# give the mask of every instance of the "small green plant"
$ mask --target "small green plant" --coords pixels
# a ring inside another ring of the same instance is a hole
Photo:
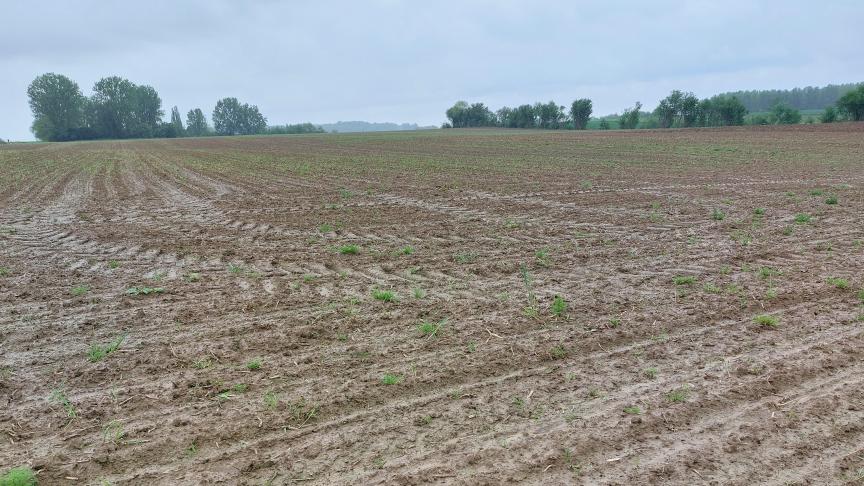
[[[825,203],[829,205],[834,205],[838,204],[838,200],[837,196],[831,195],[825,199]]]
[[[567,309],[567,302],[561,297],[556,295],[551,305],[551,309],[552,314],[558,317],[562,317],[566,313]]]
[[[28,467],[18,467],[10,470],[5,474],[0,477],[0,486],[37,486],[37,479],[35,473]]]
[[[197,369],[201,370],[209,368],[212,366],[212,361],[209,357],[205,357],[198,360],[193,363],[193,366]]]
[[[275,409],[279,403],[279,399],[276,393],[272,391],[268,391],[264,396],[263,400],[265,404],[268,408]]]
[[[797,213],[794,218],[794,222],[797,224],[805,224],[810,222],[812,217],[808,214],[804,213]]]
[[[721,292],[721,288],[714,284],[715,283],[708,282],[703,285],[703,290],[708,293],[715,294],[717,294]]]
[[[692,276],[676,276],[672,278],[673,283],[680,286],[685,285],[691,285],[696,282],[696,278]]]
[[[443,321],[436,323],[424,321],[417,327],[423,337],[433,337],[437,335],[443,325]]]
[[[77,285],[71,289],[71,294],[74,296],[80,296],[85,294],[90,291],[90,287],[87,285]]]
[[[260,359],[254,359],[247,362],[246,365],[247,370],[254,371],[261,369],[262,363]]]
[[[776,288],[770,288],[766,291],[765,295],[765,299],[774,299],[778,296],[778,292]]]
[[[409,255],[413,254],[415,250],[412,246],[408,245],[401,248],[398,253],[402,255]]]
[[[779,323],[779,318],[775,316],[767,314],[763,314],[757,316],[753,319],[755,323],[765,327],[776,327]]]
[[[755,208],[754,211],[754,215],[760,216],[764,215],[766,210],[764,209],[766,208]]]
[[[613,328],[617,328],[621,325],[622,321],[620,318],[610,318],[608,322],[609,322],[609,327]]]
[[[477,259],[477,255],[474,253],[462,253],[454,255],[454,260],[458,263],[463,264],[472,263]]]
[[[780,275],[779,271],[770,267],[762,266],[759,271],[759,276],[764,279],[774,277]]]
[[[472,353],[476,352],[477,347],[476,343],[472,341],[473,342],[469,342],[467,346],[467,351],[470,353]]]
[[[67,418],[72,419],[77,418],[77,412],[71,402],[68,398],[65,392],[62,388],[58,388],[53,390],[51,396],[51,400],[61,405],[66,413]]]
[[[120,267],[120,262],[116,260],[112,259],[111,261],[110,259],[107,265],[109,269],[115,269]]]
[[[858,299],[860,300],[863,305],[864,303],[864,289],[861,289],[857,294]]]
[[[198,447],[196,443],[192,442],[185,450],[184,452],[187,457],[192,457],[196,455],[198,451]]]
[[[393,291],[388,290],[374,289],[372,293],[373,298],[385,302],[396,302],[396,296]]]
[[[243,273],[244,269],[241,265],[235,264],[234,265],[233,263],[228,265],[228,269],[229,273],[237,275]]]
[[[106,442],[110,442],[117,443],[126,435],[122,422],[117,420],[113,420],[106,424],[103,428],[103,438]]]
[[[554,347],[550,350],[550,354],[553,359],[561,359],[565,358],[568,354],[567,350],[563,346],[559,345]]]
[[[667,400],[673,403],[680,403],[686,401],[689,396],[690,391],[688,387],[683,387],[669,392],[666,396]]]
[[[8,268],[4,267],[0,267],[0,277],[7,277],[11,275],[12,273]]]
[[[88,359],[93,363],[100,361],[110,354],[116,351],[124,341],[127,336],[123,335],[106,345],[100,345],[96,344],[91,347],[88,353]]]
[[[809,191],[809,194],[812,196],[819,196],[823,195],[824,191],[821,189],[813,189]]]
[[[201,277],[200,273],[192,272],[185,275],[184,276],[184,280],[187,282],[192,283],[200,281]]]
[[[328,224],[323,224],[319,226],[319,231],[322,233],[330,233],[334,231],[334,229],[332,225]]]
[[[413,289],[412,294],[415,299],[423,299],[426,295],[426,291],[421,288],[417,287]]]
[[[714,209],[712,212],[711,217],[713,220],[718,221],[724,220],[726,216],[724,212],[718,209]]]
[[[159,287],[145,287],[131,287],[126,290],[126,294],[131,296],[146,295],[163,293],[165,288]]]
[[[650,379],[654,379],[657,377],[658,373],[658,369],[655,367],[649,367],[643,371],[643,373],[646,377]]]
[[[382,376],[381,381],[384,385],[395,385],[403,381],[403,377],[400,375],[390,374],[386,374]]]
[[[359,253],[359,246],[355,244],[348,244],[350,245],[345,245],[338,247],[338,253],[346,255],[354,255]]]
[[[549,266],[550,261],[549,260],[549,251],[545,249],[535,251],[535,257],[538,265],[545,267]]]
[[[630,406],[626,407],[623,409],[624,413],[632,415],[638,415],[642,412],[641,411],[640,407],[633,405],[635,406]]]
[[[831,277],[826,280],[830,284],[841,290],[845,290],[849,288],[849,284],[848,280],[841,278]]]

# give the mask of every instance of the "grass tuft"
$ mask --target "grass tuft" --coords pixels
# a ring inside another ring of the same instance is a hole
[[[395,293],[389,290],[374,289],[372,292],[372,296],[377,300],[385,302],[395,302],[397,299]]]
[[[126,290],[126,294],[134,296],[141,295],[146,295],[162,293],[164,292],[164,288],[160,287],[132,287]]]
[[[755,317],[753,320],[755,323],[765,327],[776,327],[779,323],[779,318],[775,316],[767,314],[763,314]]]
[[[338,250],[340,254],[350,255],[354,255],[359,253],[359,246],[355,244],[351,244],[347,245],[339,246]]]
[[[386,374],[382,376],[381,381],[384,385],[395,385],[403,381],[403,377],[400,375],[390,374]]]
[[[567,302],[561,297],[556,295],[551,305],[550,309],[553,315],[558,317],[562,317],[566,313],[567,309]]]
[[[676,276],[672,279],[674,284],[679,285],[691,285],[696,282],[696,278],[692,276]]]
[[[794,218],[794,222],[798,224],[805,224],[810,222],[812,217],[808,214],[804,213],[797,213]]]
[[[830,284],[841,290],[847,290],[850,286],[848,280],[841,278],[831,277],[826,280]]]
[[[96,344],[91,347],[88,353],[88,360],[94,363],[100,361],[110,354],[114,352],[119,348],[126,338],[126,334],[105,345]]]
[[[0,486],[34,486],[38,485],[35,473],[28,467],[18,467],[10,470],[5,474],[0,477]]]

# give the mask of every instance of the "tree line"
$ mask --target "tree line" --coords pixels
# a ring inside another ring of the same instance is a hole
[[[823,87],[814,87],[796,88],[789,90],[753,90],[725,93],[726,96],[733,96],[739,99],[749,112],[769,112],[778,104],[783,104],[798,110],[822,110],[837,103],[845,94],[858,88],[861,83],[849,83],[836,85],[830,84]]]
[[[779,124],[796,124],[803,120],[799,110],[782,101],[774,103],[767,114],[760,114],[747,118],[749,111],[737,96],[726,94],[700,99],[692,93],[675,90],[661,100],[652,112],[644,112],[639,101],[619,115],[612,115],[596,119],[595,128],[603,129],[618,128],[624,129],[647,128],[676,128]],[[482,103],[458,102],[444,112],[448,120],[441,128],[491,127],[557,129],[587,129],[592,119],[592,102],[589,98],[574,100],[569,109],[552,101],[545,103],[526,104],[511,108],[506,106],[494,112]],[[820,116],[819,121],[826,123],[842,120],[859,121],[864,120],[864,83],[836,99],[836,106],[828,106]]]
[[[583,97],[572,102],[569,109],[552,101],[545,103],[526,104],[511,108],[505,106],[493,113],[483,102],[470,104],[460,100],[445,112],[449,121],[443,126],[456,128],[469,127],[540,128],[545,129],[571,129],[582,130],[587,128],[593,111],[592,100]],[[700,100],[691,93],[684,93],[676,90],[662,100],[653,114],[641,112],[642,104],[638,102],[619,116],[609,117],[614,118],[620,128],[627,129],[637,128],[646,116],[654,115],[662,128],[677,127],[742,125],[747,111],[735,97],[716,96],[708,99]],[[599,128],[611,128],[607,119],[602,118]]]
[[[169,121],[163,121],[162,101],[154,87],[137,84],[118,76],[102,78],[94,84],[91,97],[84,96],[78,84],[64,75],[48,73],[38,76],[29,86],[27,92],[34,119],[31,129],[37,138],[44,141],[59,141],[140,138],[170,138],[188,136],[272,134],[301,133],[321,133],[322,129],[311,124],[288,125],[268,127],[267,120],[255,105],[243,103],[232,97],[218,99],[212,114],[212,129],[200,107],[192,109],[186,113],[185,126],[178,107],[172,107]]]

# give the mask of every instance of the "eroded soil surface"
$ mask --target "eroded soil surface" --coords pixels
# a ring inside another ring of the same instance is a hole
[[[10,145],[0,148],[0,468],[30,464],[42,484],[299,484],[856,484],[864,479],[864,247],[864,123],[776,128],[602,132],[441,131],[413,133]]]

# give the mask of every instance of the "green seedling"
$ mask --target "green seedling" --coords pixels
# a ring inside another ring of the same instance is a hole
[[[666,395],[667,400],[673,403],[680,403],[686,401],[689,396],[690,391],[688,387],[684,387],[677,389],[670,392]]]
[[[255,359],[246,363],[246,368],[251,371],[255,371],[260,369],[262,367],[262,363],[260,359]]]
[[[126,290],[126,294],[131,296],[146,295],[163,293],[165,288],[159,287],[145,287],[131,287]]]
[[[385,302],[396,302],[396,296],[394,292],[387,290],[373,289],[372,294],[373,298]]]
[[[779,323],[779,318],[775,316],[767,314],[763,314],[757,316],[753,319],[755,323],[765,327],[776,327]]]
[[[71,289],[71,294],[74,296],[81,296],[89,292],[90,288],[88,285],[77,285]]]
[[[672,278],[673,283],[680,286],[685,285],[691,285],[696,282],[696,278],[692,276],[676,276]]]
[[[88,359],[93,363],[100,361],[110,354],[114,352],[119,348],[126,338],[126,334],[105,345],[92,345],[88,353]]]
[[[805,224],[810,222],[812,217],[808,214],[804,213],[797,213],[794,218],[794,222],[798,224]]]
[[[441,329],[445,321],[443,321],[436,323],[425,321],[418,326],[418,329],[423,337],[433,337],[437,335]]]
[[[637,406],[628,406],[630,407],[626,407],[623,409],[624,413],[634,415],[638,415],[641,413],[641,409]]]
[[[831,277],[826,280],[830,284],[841,290],[845,290],[851,287],[847,279]]]
[[[38,485],[36,474],[28,467],[17,467],[10,470],[1,476],[0,477],[0,486],[36,486]]]
[[[348,244],[350,245],[345,245],[338,247],[338,253],[346,255],[354,255],[359,253],[359,246],[355,244]]]
[[[566,313],[567,309],[567,302],[561,297],[556,295],[551,305],[551,309],[552,314],[558,317],[562,317]]]
[[[403,377],[400,375],[390,374],[386,374],[381,377],[381,382],[386,385],[395,385],[403,381]]]

